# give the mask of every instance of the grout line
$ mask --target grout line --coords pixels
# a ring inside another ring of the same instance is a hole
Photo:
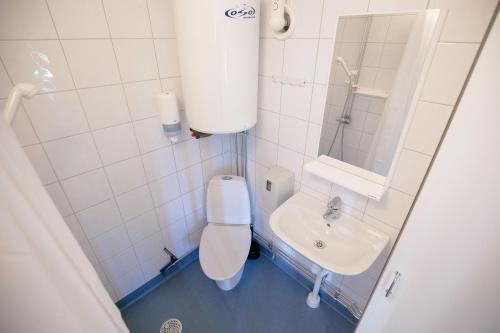
[[[128,125],[132,126],[139,122],[146,120],[149,120],[153,118],[159,118],[158,114],[153,116],[149,116],[145,118],[139,118],[136,120],[132,120],[95,129],[91,129],[84,131],[51,139],[45,140],[39,140],[37,143],[24,145],[23,147],[31,146],[40,143],[40,144],[53,142],[69,138],[80,135],[86,134],[90,134],[104,130],[111,129],[117,127]],[[141,151],[139,150],[142,155],[167,147],[172,146],[171,144],[167,144],[160,147],[145,151]],[[86,109],[82,108],[82,112],[85,117],[85,110]],[[179,141],[179,143],[185,142],[190,139],[184,139],[186,140]]]
[[[146,170],[144,164],[142,151],[141,151],[134,121],[132,124],[132,129],[139,152],[140,160],[144,176],[146,180],[146,184],[140,187],[146,186],[148,192],[150,201],[154,211],[157,224],[160,229],[160,225],[157,213],[155,209],[155,205],[151,190],[150,183],[146,175],[147,175]],[[116,64],[118,68],[118,72],[122,88],[122,91],[125,97],[125,101],[129,115],[130,119],[134,119],[124,85],[122,73],[118,60],[115,43],[114,43],[112,38],[111,41],[112,47]],[[111,37],[111,30],[109,25],[108,16],[104,5],[101,1],[105,17],[106,23],[109,33]],[[123,220],[126,221],[122,213],[120,208],[119,210],[120,214]],[[137,261],[139,264],[137,253],[134,246],[134,252],[136,256]],[[132,239],[127,228],[127,233],[132,244]],[[139,266],[144,278],[145,276],[144,272],[140,265]],[[163,243],[165,243],[162,234],[161,236]],[[156,81],[157,79],[147,80],[148,81]],[[155,48],[154,41],[153,42],[153,48]],[[148,11],[148,19],[149,17],[149,9]],[[127,192],[120,194],[121,196]],[[159,79],[159,72],[157,72],[158,76]],[[152,37],[152,31],[150,31],[151,35]],[[155,61],[157,61],[156,58],[155,56]],[[160,85],[161,87],[161,80]]]
[[[157,44],[154,38],[153,39],[153,48],[156,64],[156,65],[158,76],[159,77],[161,76],[159,64],[159,61],[157,49]],[[149,1],[145,1],[145,3],[148,14],[149,29],[150,29],[152,37],[154,37],[151,19],[151,11],[149,7]],[[163,91],[163,86],[160,81],[162,88]]]
[[[363,218],[366,216],[371,218],[378,222],[383,224],[384,226],[389,227],[392,229],[393,229],[399,233],[401,232],[402,228],[403,227],[395,227],[394,225],[390,224],[387,222],[375,217],[372,215],[365,213],[363,217]],[[362,222],[367,224],[372,225],[363,219]],[[409,213],[408,211],[407,216]]]
[[[432,158],[434,154],[430,154],[420,151],[407,147],[403,144],[402,150],[406,150],[419,154],[429,157],[431,157]]]
[[[277,144],[276,151],[276,161],[273,165],[278,165],[279,155],[279,149],[280,143],[279,145],[280,140],[279,140],[281,129],[281,122],[283,103],[283,94],[284,84],[280,83],[279,107],[278,118],[278,126],[277,131],[278,135],[277,138],[277,142],[273,144]],[[280,75],[284,74],[285,57],[286,51],[286,41],[279,41],[283,44],[282,51],[281,68]],[[257,147],[257,142],[255,139],[255,147],[256,147]],[[255,159],[257,156],[256,152],[255,153]],[[257,135],[257,131],[255,131],[255,135]],[[258,150],[255,148],[255,151]],[[265,140],[269,142],[271,141]]]
[[[116,197],[112,196],[82,209],[74,211],[70,214],[63,216],[65,217],[78,214],[91,208],[93,208],[111,200],[115,201],[117,208],[119,207],[114,199],[138,189],[146,186],[146,184],[143,184],[127,191],[122,193]],[[198,190],[204,186],[200,186],[192,190],[183,194],[180,193],[179,196],[156,205],[155,205],[153,201],[152,209],[156,209],[161,207],[169,203],[182,198],[182,196],[190,194]],[[125,219],[123,217],[123,224],[137,217],[137,216],[134,217]],[[56,182],[49,184],[43,186],[55,185],[57,182]],[[142,213],[138,215],[138,216],[144,214]],[[173,173],[169,175],[173,175]]]
[[[44,153],[44,155],[48,162],[57,181],[57,183],[63,194],[66,201],[72,212],[73,213],[69,215],[74,215],[80,227],[82,227],[78,219],[75,214],[75,210],[72,203],[69,199],[69,197],[64,188],[63,185],[56,172],[53,163],[50,159],[37,131],[29,114],[25,106],[23,101],[21,104],[30,125],[36,137],[41,148]],[[59,38],[58,32],[55,25],[47,0],[44,0],[48,12],[51,19],[52,24],[57,37]],[[62,45],[59,40],[59,46],[63,54],[69,74],[71,75],[67,61]],[[88,242],[88,236],[84,233],[87,240]],[[72,77],[72,81],[74,85],[74,81]],[[12,82],[14,81],[9,76]]]
[[[113,200],[118,210],[123,226],[124,227],[131,246],[133,246],[132,238],[131,237],[128,229],[125,224],[126,219],[124,218],[123,213],[118,204],[117,197],[112,187],[107,170],[103,166],[105,176],[112,193],[113,193]],[[115,61],[118,71],[118,75],[120,80],[122,91],[129,114],[130,119],[133,119],[129,105],[127,95],[123,83],[122,73],[121,71],[116,52],[116,49],[112,39],[110,39],[111,44]],[[111,30],[109,25],[108,16],[106,9],[104,5],[103,0],[101,0],[101,4],[106,22],[106,26],[110,37],[112,37]],[[136,133],[135,132],[135,127],[132,122],[131,126],[134,133],[135,138],[135,142],[137,145],[139,153],[140,155],[140,149]],[[144,279],[145,276],[143,271],[139,264],[139,258],[136,250],[134,246],[133,250],[138,264]],[[101,155],[101,161],[104,166],[104,162]],[[142,155],[140,159],[142,161]],[[146,177],[145,173],[144,175],[145,179]],[[96,144],[96,149],[98,149],[97,146]],[[93,134],[92,136],[95,140]]]
[[[311,115],[313,98],[314,94],[314,83],[311,88],[311,93],[309,101],[309,110],[307,120],[306,119],[307,124],[304,149],[301,167],[302,171],[301,172],[300,182],[302,183],[303,175],[304,172],[303,169],[305,158],[307,155],[306,153],[309,139],[309,135],[311,120],[310,122]],[[318,31],[318,37],[316,49],[316,57],[314,67],[313,82],[317,81],[316,80],[316,75],[318,66],[319,56],[321,41],[319,38],[321,35],[321,28],[323,20],[325,3],[325,0],[323,0],[322,5],[320,21],[319,25],[320,29]],[[330,194],[334,186],[330,185]],[[319,146],[318,147],[318,151],[315,153],[317,154],[319,150]],[[320,141],[321,139],[321,132],[320,134]]]
[[[319,37],[292,37],[285,39],[288,40],[314,40],[325,39],[323,40],[329,39],[333,39],[333,37],[321,37],[317,36]],[[275,37],[267,37],[259,36],[259,40],[277,40],[277,38]],[[319,31],[318,34],[319,36]],[[279,41],[281,41],[280,39]]]
[[[164,89],[159,67],[159,62],[156,45],[156,39],[152,38],[157,72],[157,75],[160,81],[160,86],[162,90]],[[174,151],[172,155],[174,160],[176,178],[179,189],[179,193],[181,193],[179,179],[179,171],[177,164],[175,160],[175,156]],[[149,27],[152,37],[153,35],[151,17],[149,5],[146,2],[146,8],[148,12],[148,17]],[[151,201],[155,207],[154,199],[152,195],[151,186],[150,187],[151,182],[149,182],[145,185],[147,186]],[[155,208],[155,213],[157,224],[161,230],[160,218]],[[161,236],[164,246],[168,246],[162,232],[160,236]],[[141,157],[141,162],[143,169],[145,175],[146,173],[144,162]],[[183,201],[182,201],[184,213],[183,211],[184,220],[186,221],[186,215]],[[137,134],[134,125],[133,129],[137,141]],[[176,144],[171,144],[172,150],[176,150],[175,149]],[[158,180],[172,175],[173,173],[167,176],[159,178]],[[129,107],[129,113],[131,110],[127,99],[127,104]],[[201,155],[200,157],[200,168],[202,162]],[[189,240],[189,234],[182,238],[188,237]],[[121,79],[123,83],[123,78],[120,76]],[[192,245],[190,240],[190,242],[190,248]],[[116,50],[115,52],[115,58],[116,56]],[[181,200],[183,195],[181,194]],[[179,75],[175,77],[180,77]],[[113,47],[114,49],[114,42]]]
[[[171,76],[167,77],[163,77],[151,79],[136,80],[119,82],[97,85],[93,86],[77,87],[69,89],[60,89],[47,91],[43,91],[37,92],[35,96],[42,95],[47,95],[60,93],[91,89],[108,87],[124,85],[129,85],[139,83],[143,83],[147,82],[167,80],[174,79],[181,79],[181,76]],[[68,65],[68,72],[71,76],[72,74]],[[0,99],[8,99],[6,97]],[[61,47],[62,51],[64,49]],[[7,71],[5,72],[9,75]],[[63,54],[64,56],[64,51]]]
[[[417,102],[423,102],[431,104],[435,104],[445,106],[452,108],[455,107],[456,103],[452,104],[448,104],[440,102],[433,101],[429,100],[424,100],[426,99],[419,98]]]
[[[154,37],[152,34],[152,37],[112,37],[110,33],[110,36],[106,37],[90,37],[58,38],[17,38],[13,39],[5,38],[0,38],[0,42],[17,42],[50,41],[58,41],[58,40],[62,41],[69,40],[73,41],[84,40],[107,40],[111,39],[122,40],[132,39],[137,40],[153,39],[176,40],[176,37]],[[57,34],[57,30],[55,27],[54,22],[54,28]]]
[[[61,189],[65,196],[68,203],[72,210],[76,220],[78,223],[86,238],[93,255],[98,261],[100,263],[93,245],[90,240],[87,234],[84,230],[78,217],[75,209],[62,185],[62,182],[57,174],[50,160],[43,144],[41,146],[45,153],[50,164],[54,169],[54,173],[59,180]],[[76,83],[67,58],[66,53],[64,49],[51,11],[47,0],[45,0],[45,3],[57,36],[58,43],[64,58],[68,72],[70,76],[74,86],[76,89]],[[79,94],[77,92],[77,97],[79,101],[82,112],[86,122],[88,128],[90,128],[86,113],[85,113],[81,99]],[[92,135],[92,141],[102,164],[102,159],[98,152],[96,143],[94,138]],[[103,273],[107,278],[109,283],[111,282],[109,278],[105,272]],[[112,285],[111,288],[116,294],[116,291]],[[106,178],[109,187],[109,180]],[[30,118],[28,114],[27,112],[28,118]],[[34,126],[33,129],[36,131]]]

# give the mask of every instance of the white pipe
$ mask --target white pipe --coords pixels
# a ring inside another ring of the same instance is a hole
[[[319,291],[324,278],[330,272],[324,269],[322,269],[317,273],[313,289],[308,295],[306,301],[307,305],[312,308],[316,308],[320,305],[320,300]]]
[[[30,83],[19,83],[12,88],[10,92],[3,112],[4,118],[8,124],[11,124],[13,120],[18,107],[22,97],[30,99],[38,92],[38,88],[34,85]]]

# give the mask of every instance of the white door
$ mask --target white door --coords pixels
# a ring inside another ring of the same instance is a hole
[[[500,21],[497,19],[479,59],[435,162],[400,239],[358,327],[356,333],[415,333],[479,333],[500,332]],[[386,285],[394,271],[399,271],[401,276],[389,297],[385,297]]]
[[[125,333],[129,331],[121,317],[120,312],[107,293],[97,274],[74,237],[48,194],[11,128],[0,112],[0,333],[7,333]]]

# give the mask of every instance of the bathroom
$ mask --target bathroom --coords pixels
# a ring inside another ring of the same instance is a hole
[[[496,332],[500,331],[499,244],[500,153],[493,142],[500,142],[500,41],[499,2],[494,0],[201,0],[0,0],[0,273],[0,332],[7,332],[371,332]]]

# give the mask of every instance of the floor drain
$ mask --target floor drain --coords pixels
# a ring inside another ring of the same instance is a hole
[[[314,244],[316,248],[323,249],[326,247],[326,243],[321,240],[318,240],[314,241]]]
[[[160,331],[160,333],[181,333],[182,331],[182,325],[181,321],[175,318],[171,318],[173,319],[169,319],[162,324]]]

